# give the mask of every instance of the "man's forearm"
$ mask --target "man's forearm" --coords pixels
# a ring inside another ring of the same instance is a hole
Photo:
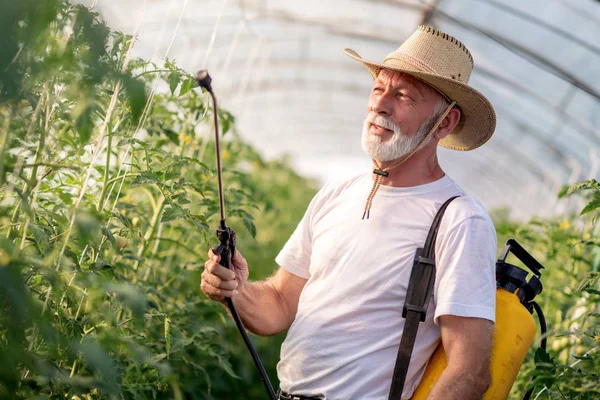
[[[273,286],[267,280],[258,282],[246,282],[238,293],[233,299],[235,307],[246,328],[253,333],[263,336],[270,336],[281,332],[288,328],[293,320],[290,316],[290,312]]]
[[[467,369],[453,368],[447,367],[433,387],[428,397],[428,400],[480,400],[489,386],[490,380],[489,372],[482,372],[478,373]]]

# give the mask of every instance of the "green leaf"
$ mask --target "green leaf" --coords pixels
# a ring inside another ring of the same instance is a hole
[[[188,78],[182,82],[179,94],[179,96],[182,96],[189,92],[194,86],[195,88],[196,83],[195,79],[192,78]]]
[[[256,227],[252,219],[248,218],[243,218],[242,220],[246,228],[252,236],[254,238],[256,238]]]
[[[584,291],[594,290],[598,290],[598,284],[600,280],[600,272],[591,272],[581,281],[577,290],[581,292]]]
[[[80,143],[87,143],[90,139],[94,127],[93,116],[93,111],[92,107],[83,105],[80,107],[75,109],[74,113],[75,119],[75,127],[80,139]]]
[[[79,234],[79,242],[80,246],[91,245],[99,243],[100,239],[100,222],[96,215],[90,212],[80,211],[76,216],[74,225],[75,225]]]
[[[97,272],[105,270],[109,270],[114,269],[114,267],[104,261],[97,261],[92,264],[92,268],[91,269],[95,272]]]
[[[193,214],[191,216],[192,218],[192,222],[197,229],[203,232],[209,231],[210,227],[206,218],[206,216],[198,214]]]
[[[49,243],[49,237],[45,230],[41,226],[36,224],[30,223],[28,227],[31,231],[32,232],[37,243],[41,248],[47,248]]]
[[[188,216],[181,210],[172,208],[173,207],[166,207],[163,212],[161,219],[161,222],[166,222],[177,219],[184,219]]]
[[[181,176],[181,172],[179,171],[168,171],[168,170],[164,172],[163,178],[163,182],[167,182],[172,180]]]
[[[131,222],[128,217],[124,215],[118,211],[114,211],[113,210],[112,215],[120,220],[127,228],[132,229],[133,227]]]
[[[155,174],[147,172],[141,172],[132,182],[130,186],[134,186],[146,184],[157,183],[161,180],[155,175]]]
[[[583,209],[579,215],[583,215],[590,212],[595,211],[599,208],[600,208],[600,197],[597,197],[588,203]]]
[[[559,192],[558,197],[561,198],[583,190],[588,190],[592,189],[600,191],[600,184],[595,179],[591,179],[585,181],[579,182],[570,186],[564,186]]]
[[[168,77],[167,80],[170,90],[171,94],[173,95],[176,89],[180,82],[180,80],[181,74],[177,72],[171,72]]]
[[[540,347],[536,351],[534,357],[534,361],[536,368],[536,381],[544,384],[548,389],[552,386],[556,380],[556,365],[554,361],[546,351]]]
[[[90,339],[86,339],[81,343],[75,346],[76,351],[81,352],[82,356],[86,363],[92,370],[96,370],[101,376],[106,389],[115,394],[119,392],[117,381],[117,368],[112,359],[106,351],[100,347],[100,345]]]
[[[116,240],[113,234],[108,228],[104,227],[102,227],[102,233],[108,240],[117,254],[120,254],[121,252],[117,245]]]
[[[572,357],[578,360],[587,361],[592,361],[593,359],[593,357],[587,356],[582,356],[572,355]]]
[[[219,119],[221,123],[222,133],[224,135],[229,131],[235,122],[235,117],[230,113],[224,110],[219,110]]]
[[[200,166],[207,172],[212,172],[211,170],[206,164],[199,160],[195,158],[187,157],[183,157],[184,160],[191,163],[194,163]]]
[[[535,353],[534,357],[534,361],[536,364],[549,364],[554,365],[553,359],[550,356],[544,349],[540,348],[538,348]]]
[[[134,138],[126,138],[122,139],[118,142],[117,147],[123,146],[125,144],[137,144],[142,147],[142,148],[147,149],[149,148],[149,144],[138,139]]]
[[[179,143],[179,136],[176,132],[172,130],[167,128],[163,128],[162,131],[169,140],[174,143],[178,145]]]
[[[178,193],[177,195],[173,196],[172,200],[178,204],[178,205],[182,205],[189,204],[191,203],[187,197],[185,192],[181,192],[183,193]]]
[[[114,293],[121,301],[131,309],[135,318],[142,319],[147,307],[147,302],[145,296],[134,285],[127,283],[117,283],[107,282],[105,286],[106,291],[110,293]]]
[[[132,119],[137,122],[139,119],[146,105],[147,99],[145,90],[145,86],[143,82],[132,77],[127,75],[123,75],[122,78],[123,85],[127,93],[128,97],[128,101],[131,113]]]

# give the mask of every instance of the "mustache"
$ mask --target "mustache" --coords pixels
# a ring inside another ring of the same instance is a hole
[[[396,133],[401,133],[400,127],[393,122],[392,120],[387,117],[378,114],[373,112],[369,112],[367,116],[366,121],[372,124],[374,124],[386,129],[390,130]]]

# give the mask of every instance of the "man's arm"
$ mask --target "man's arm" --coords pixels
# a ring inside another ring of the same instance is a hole
[[[238,251],[232,259],[232,268],[228,269],[219,264],[220,257],[215,255],[210,250],[209,255],[210,259],[205,263],[205,269],[202,275],[201,290],[210,298],[225,304],[225,297],[231,297],[238,312],[246,328],[255,334],[265,336],[274,335],[289,328],[295,317],[297,310],[300,294],[307,280],[293,274],[282,268],[278,269],[274,275],[261,282],[247,282],[248,272],[247,262]]]
[[[252,332],[258,335],[265,336],[275,335],[289,328],[293,321],[297,311],[300,294],[307,280],[291,273],[283,268],[279,268],[274,275],[263,281],[246,283],[239,292],[233,298],[235,306],[246,327]]]
[[[491,382],[489,366],[490,364],[494,324],[489,319],[462,317],[451,315],[441,315],[440,320],[441,336],[444,349],[447,357],[448,365],[434,386],[428,397],[428,400],[460,400],[481,399]]]

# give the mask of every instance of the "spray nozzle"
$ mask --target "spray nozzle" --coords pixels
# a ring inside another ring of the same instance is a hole
[[[212,80],[207,70],[201,70],[196,74],[195,78],[199,86],[205,89],[210,92],[212,92],[212,88],[211,84]]]

